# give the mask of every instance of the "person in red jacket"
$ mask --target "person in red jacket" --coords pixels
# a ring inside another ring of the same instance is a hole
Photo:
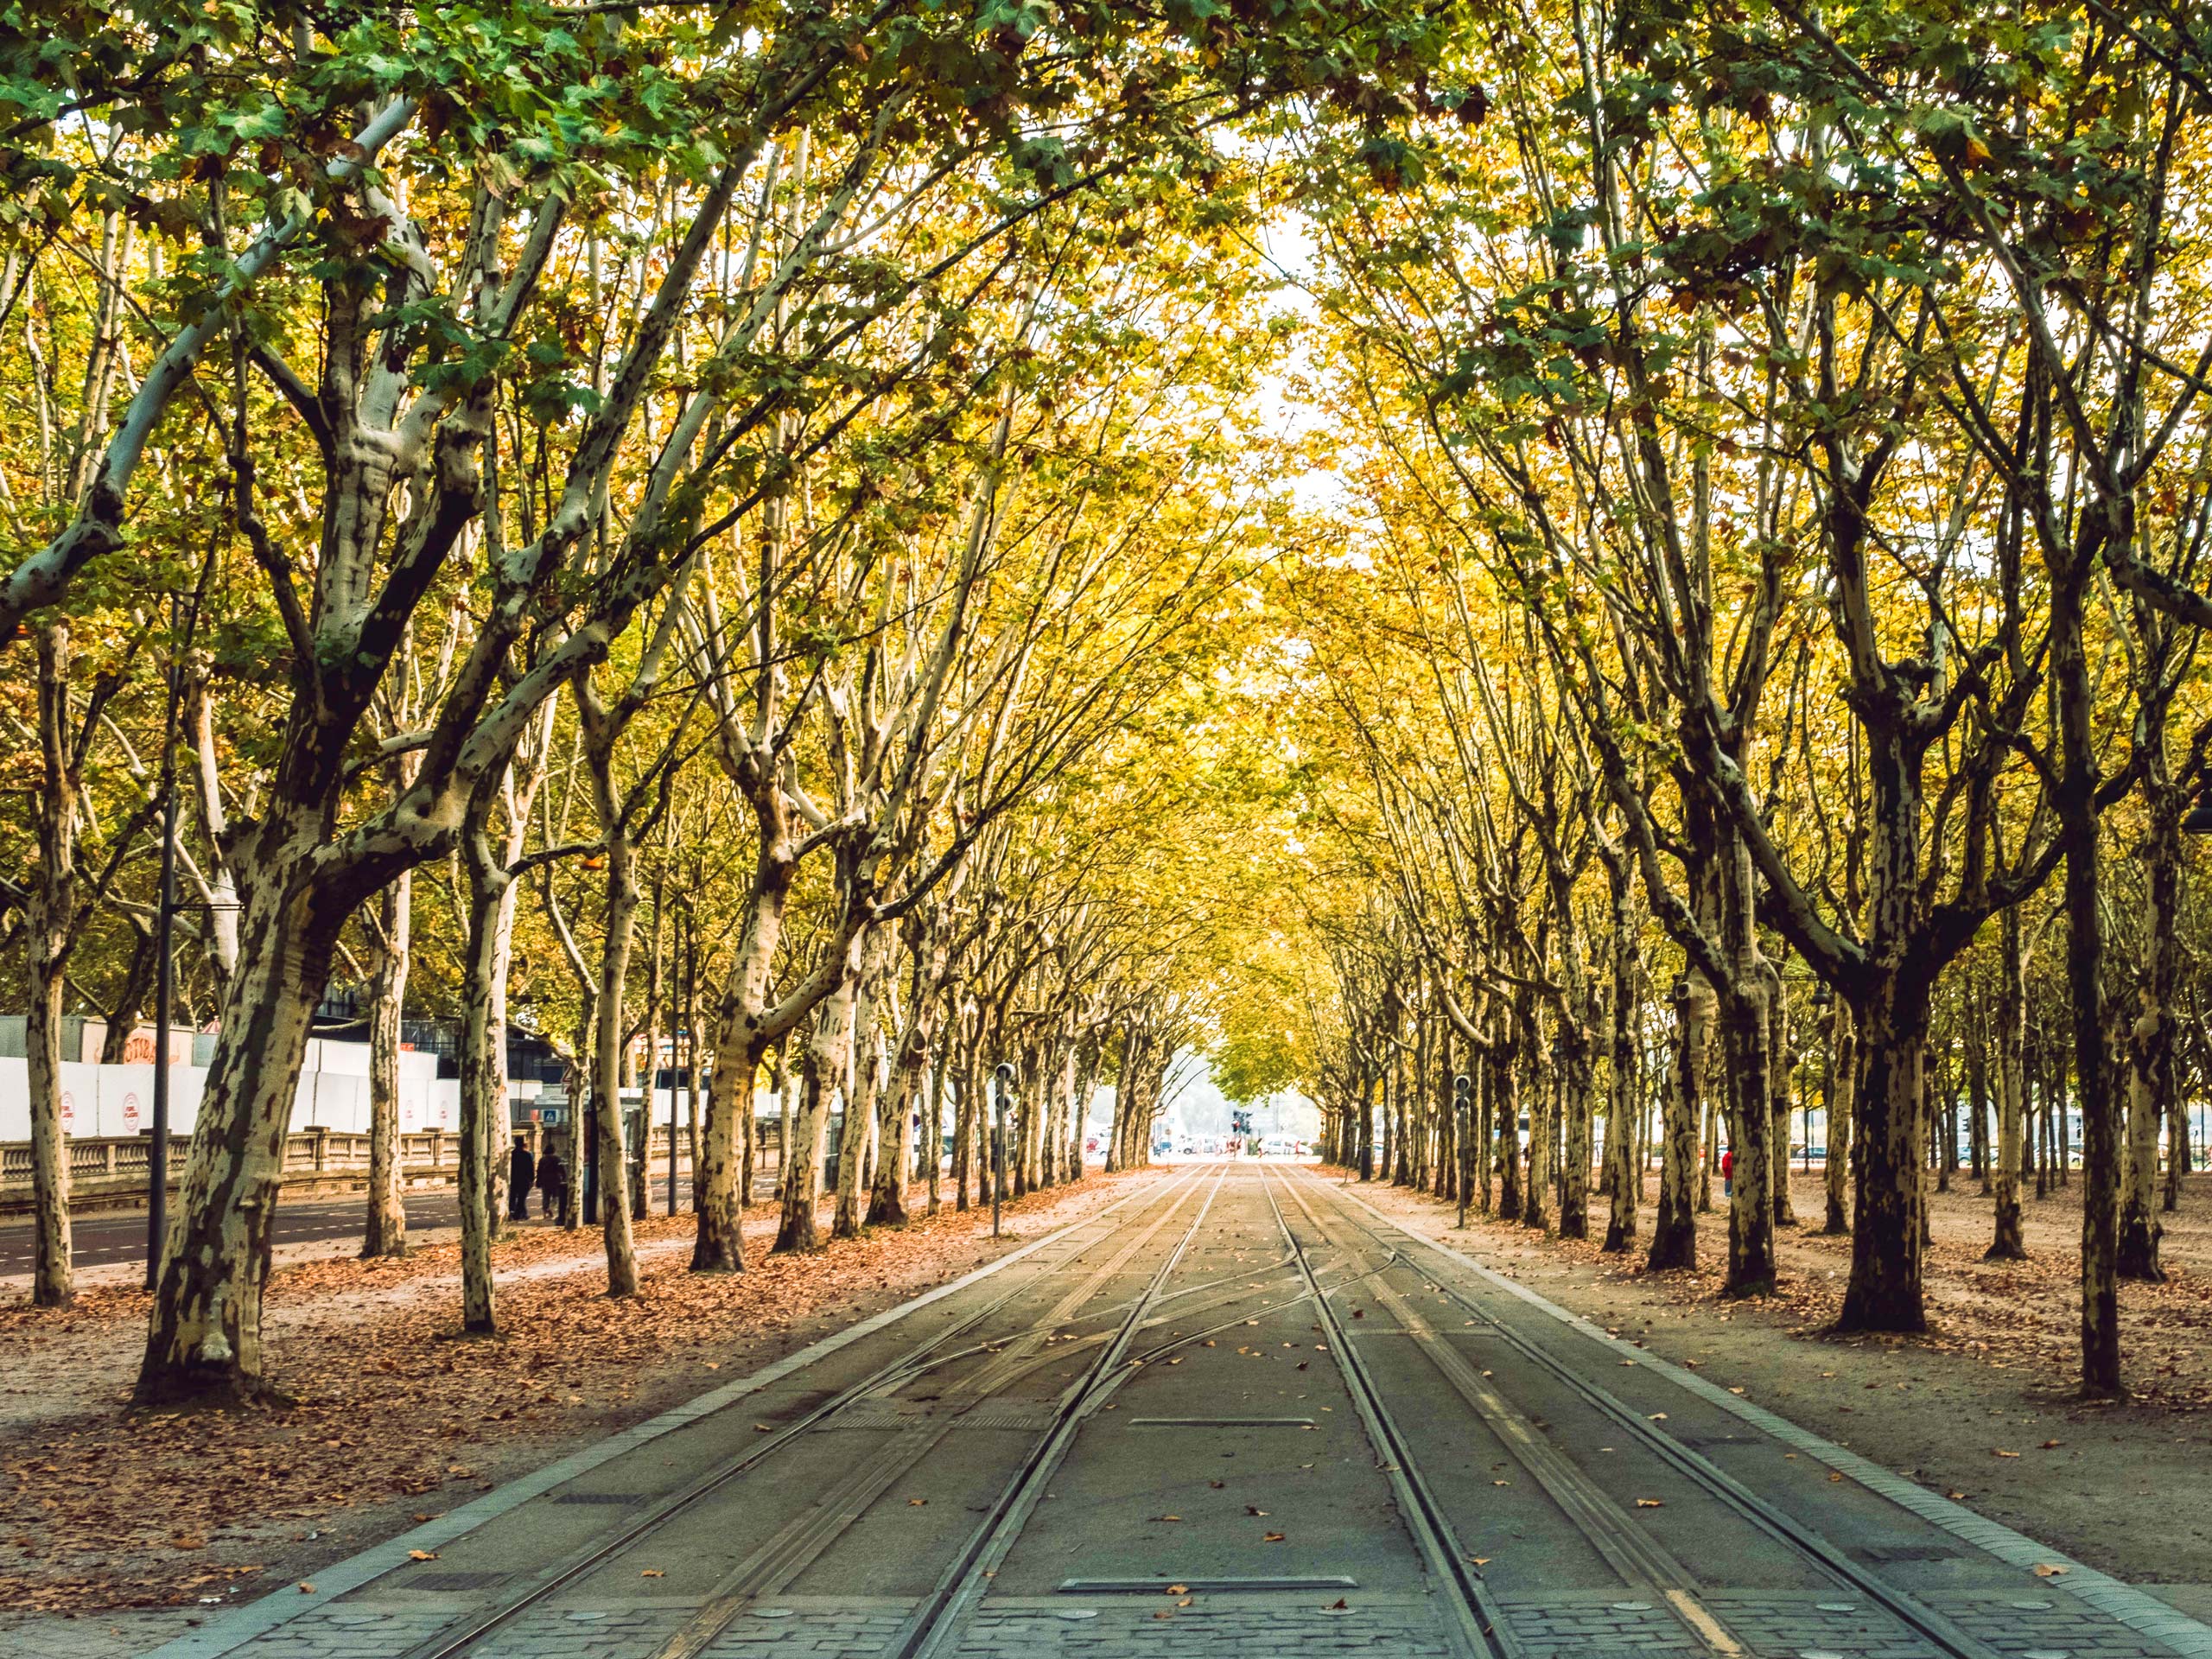
[[[1723,1150],[1720,1160],[1720,1170],[1724,1179],[1724,1196],[1732,1196],[1732,1181],[1733,1159],[1732,1148]]]

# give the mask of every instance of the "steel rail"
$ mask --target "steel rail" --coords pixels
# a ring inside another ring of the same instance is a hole
[[[946,1341],[972,1329],[1034,1287],[1033,1274],[944,1330],[938,1331],[733,1459],[665,1496],[634,1520],[594,1541],[522,1591],[495,1604],[480,1608],[433,1637],[405,1650],[400,1659],[452,1659],[652,1534],[774,1454],[787,1448],[817,1426],[864,1397],[900,1385],[929,1368],[929,1356]],[[1138,1191],[1071,1225],[1071,1233],[1085,1229],[1130,1203],[1154,1200],[1171,1211],[1196,1184],[1197,1166],[1191,1180],[1175,1177],[1161,1188]],[[1081,1245],[1049,1265],[1057,1269],[1116,1236],[1110,1229],[1103,1237]]]
[[[1065,1393],[1053,1426],[1001,1491],[983,1520],[885,1653],[884,1659],[945,1659],[957,1646],[964,1622],[1015,1540],[1084,1423],[1135,1368],[1128,1353],[1137,1332],[1202,1225],[1229,1172],[1224,1165],[1181,1239],[1161,1264],[1115,1335],[1084,1376]]]
[[[1501,1321],[1497,1316],[1439,1277],[1433,1281],[1440,1292],[1484,1324],[1506,1344],[1566,1385],[1681,1474],[1774,1538],[1808,1556],[1847,1586],[1874,1600],[1913,1630],[1960,1659],[2003,1659],[2003,1655],[1911,1594],[1887,1584],[1815,1531],[1750,1490],[1709,1459],[1656,1427],[1626,1404]],[[1467,1265],[1440,1244],[1411,1233],[1413,1237],[1460,1268]],[[1387,1242],[1371,1225],[1354,1216],[1347,1217],[1381,1245]],[[1326,1183],[1312,1183],[1325,1192]]]
[[[1458,1538],[1448,1516],[1413,1455],[1411,1445],[1394,1419],[1320,1285],[1304,1248],[1282,1212],[1265,1165],[1261,1166],[1262,1185],[1275,1217],[1296,1259],[1309,1296],[1358,1414],[1396,1496],[1401,1514],[1432,1576],[1453,1592],[1447,1601],[1453,1614],[1446,1630],[1462,1659],[1521,1659],[1522,1649],[1507,1629],[1497,1606]]]

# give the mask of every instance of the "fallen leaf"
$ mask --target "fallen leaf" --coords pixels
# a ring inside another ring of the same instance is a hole
[[[1993,1454],[1997,1457],[2005,1459],[2018,1459],[2020,1454],[2016,1452],[1998,1448],[1993,1448]]]
[[[646,1568],[640,1571],[639,1577],[657,1579],[665,1577],[664,1570],[653,1568]]]
[[[2042,1563],[2033,1566],[2033,1573],[2041,1579],[2064,1575],[2070,1571],[2070,1567],[2063,1564]]]
[[[1280,1532],[1268,1532],[1263,1536],[1263,1542],[1270,1543],[1284,1541],[1287,1535]]]
[[[919,1497],[910,1497],[907,1501],[909,1507],[922,1507],[926,1505],[928,1500]]]
[[[2042,1442],[2040,1449],[2057,1449],[2063,1443],[2056,1440],[2051,1440]]]
[[[1165,1593],[1170,1596],[1179,1596],[1187,1592],[1187,1586],[1181,1584],[1172,1584],[1166,1587]]]
[[[438,1552],[411,1549],[409,1553],[409,1560],[418,1562],[438,1560]]]
[[[315,1592],[316,1586],[311,1582],[303,1580],[299,1582],[296,1587],[301,1593],[307,1594],[312,1594]]]
[[[1256,1506],[1251,1505],[1246,1505],[1246,1512],[1249,1516],[1261,1517],[1268,1516],[1269,1512]]]
[[[1663,1500],[1640,1497],[1636,1500],[1636,1506],[1642,1509],[1654,1509],[1664,1506]]]

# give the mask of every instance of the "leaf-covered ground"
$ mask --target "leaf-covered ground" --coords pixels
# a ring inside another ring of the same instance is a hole
[[[1475,1217],[1467,1237],[1450,1232],[1454,1212],[1439,1201],[1379,1185],[1354,1189],[1426,1233],[1451,1241],[1565,1305],[2005,1524],[2131,1581],[2188,1586],[2175,1597],[2199,1618],[2212,1617],[2212,1175],[2186,1180],[2180,1212],[2164,1217],[2166,1284],[2121,1287],[2124,1360],[2133,1394],[2122,1403],[2088,1402],[2078,1398],[2080,1185],[2024,1201],[2027,1262],[1986,1262],[1992,1207],[1969,1176],[1933,1198],[1927,1282],[1931,1331],[1923,1338],[1843,1337],[1832,1333],[1848,1271],[1850,1240],[1796,1227],[1783,1232],[1779,1294],[1742,1302],[1719,1296],[1727,1227],[1718,1182],[1713,1213],[1700,1216],[1696,1271],[1646,1274],[1640,1254],[1602,1255],[1607,1205],[1592,1196],[1590,1242],[1539,1237],[1523,1227]],[[1793,1179],[1795,1209],[1817,1226],[1823,1212],[1818,1174]]]
[[[96,1287],[60,1314],[30,1310],[18,1292],[0,1306],[0,1609],[73,1611],[227,1599],[302,1576],[520,1473],[1014,1248],[990,1240],[988,1214],[951,1211],[800,1257],[768,1255],[775,1215],[763,1205],[747,1221],[748,1272],[707,1277],[686,1272],[692,1224],[687,1215],[639,1222],[642,1292],[622,1303],[607,1300],[597,1232],[528,1229],[498,1246],[499,1338],[459,1338],[457,1245],[437,1243],[396,1260],[320,1259],[276,1269],[266,1297],[274,1381],[289,1403],[237,1413],[144,1412],[126,1408],[148,1306],[138,1289]],[[1140,1176],[1103,1177],[1018,1201],[1010,1216],[1030,1237],[1109,1201]]]

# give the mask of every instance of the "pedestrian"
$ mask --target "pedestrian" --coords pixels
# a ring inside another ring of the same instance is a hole
[[[1720,1161],[1720,1168],[1724,1179],[1724,1196],[1732,1196],[1732,1181],[1733,1159],[1732,1147],[1723,1151]]]
[[[557,1151],[550,1147],[537,1162],[537,1186],[543,1196],[543,1215],[550,1218],[557,1217],[563,1208],[569,1181],[566,1166]]]
[[[511,1158],[509,1192],[509,1218],[515,1221],[527,1221],[529,1193],[536,1183],[537,1162],[528,1145],[518,1138],[513,1144]]]

